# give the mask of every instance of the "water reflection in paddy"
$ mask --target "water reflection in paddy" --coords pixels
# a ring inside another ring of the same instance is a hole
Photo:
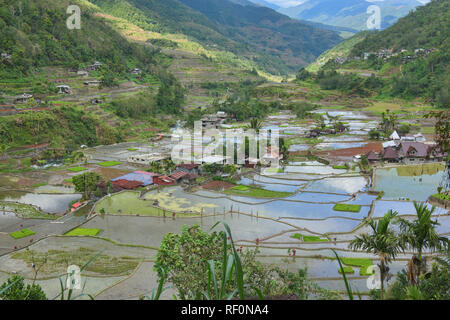
[[[347,217],[361,218],[367,216],[370,207],[363,207],[360,213],[338,212],[333,210],[334,204],[319,204],[303,203],[290,201],[278,200],[267,202],[269,200],[259,200],[259,202],[255,199],[243,197],[231,197],[232,201],[231,203],[229,199],[224,198],[216,199],[208,199],[200,197],[197,192],[190,194],[179,194],[179,196],[187,199],[193,203],[200,201],[214,204],[216,212],[228,211],[233,204],[233,210],[239,210],[243,212],[263,215],[269,217],[277,218],[281,216],[292,217],[323,218],[337,215]],[[204,212],[214,212],[214,209],[206,208]],[[254,203],[250,204],[237,202],[238,201],[248,202],[251,201]]]
[[[20,203],[34,205],[41,208],[42,211],[49,213],[63,213],[67,211],[71,202],[77,200],[81,199],[81,194],[43,194],[31,193],[16,191],[4,191],[0,193],[0,200],[7,201],[18,202]]]
[[[284,219],[281,221],[286,221],[295,225],[300,228],[305,228],[313,232],[322,234],[340,232],[350,232],[361,224],[363,220],[354,220],[339,218],[331,218],[324,220],[318,220],[314,221],[308,220]],[[330,243],[328,243],[328,247],[330,247]]]
[[[285,168],[285,172],[290,173],[303,173],[318,174],[323,175],[338,174],[342,174],[347,172],[347,170],[343,169],[334,169],[333,167],[329,166],[286,166]]]
[[[311,145],[305,144],[293,144],[295,145],[291,145],[288,150],[289,152],[306,151],[310,149],[311,147]]]
[[[261,188],[263,188],[267,190],[283,192],[294,192],[298,190],[300,186],[290,185],[272,184],[265,182],[264,183],[248,178],[244,177],[237,183],[244,185],[255,185]]]
[[[301,192],[291,196],[284,199],[289,200],[293,200],[304,201],[322,203],[327,203],[332,202],[334,203],[347,201],[351,199],[351,195],[342,195],[323,193]]]
[[[383,217],[385,213],[391,209],[399,213],[399,215],[416,215],[416,211],[413,202],[407,201],[396,201],[376,200],[374,203],[373,217],[377,218],[379,217]],[[437,207],[435,210],[434,215],[442,215],[448,213],[448,210],[441,208]],[[428,208],[433,207],[427,203]]]
[[[364,137],[361,137],[349,135],[342,135],[340,136],[326,136],[322,138],[323,142],[352,142],[364,140]]]
[[[320,143],[314,147],[318,150],[334,150],[351,148],[355,148],[364,146],[367,143],[363,142],[343,143],[333,142],[335,143]]]
[[[352,194],[366,189],[368,182],[366,178],[361,176],[355,177],[345,177],[327,178],[320,180],[309,182],[305,190],[313,191],[317,191],[339,193],[348,193]]]
[[[276,221],[234,214],[234,215],[227,214],[214,217],[192,218],[176,218],[174,221],[172,218],[152,217],[129,217],[105,215],[96,217],[84,225],[87,228],[99,228],[104,230],[101,235],[121,243],[127,243],[148,245],[158,247],[163,237],[168,233],[180,233],[184,225],[200,225],[204,231],[209,232],[212,226],[219,221],[223,221],[229,224],[233,237],[237,241],[242,240],[255,241],[257,238],[262,239],[279,233],[285,231],[294,229],[290,226]],[[218,231],[223,230],[223,226],[219,225],[214,229]]]
[[[445,176],[444,165],[440,164],[425,164],[427,165],[411,166],[404,166],[396,168],[377,169],[375,173],[375,185],[374,189],[377,191],[384,191],[384,199],[391,199],[408,198],[412,200],[425,201],[431,195],[437,192],[437,188],[440,184]]]
[[[273,178],[265,176],[260,176],[262,175],[255,174],[252,179],[260,183],[266,183],[279,184],[283,184],[299,186],[302,186],[306,183],[303,181],[299,181],[282,179],[278,178]]]

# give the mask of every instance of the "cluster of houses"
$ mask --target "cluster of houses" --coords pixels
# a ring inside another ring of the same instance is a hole
[[[226,113],[222,111],[218,111],[216,114],[206,115],[201,119],[203,129],[218,129],[222,127],[225,123],[227,119],[227,115]]]
[[[155,185],[159,186],[164,185],[172,185],[183,182],[190,183],[198,178],[200,174],[200,164],[179,164],[172,173],[167,175],[144,171],[137,171],[121,176],[115,178],[111,180],[112,192],[118,192],[122,190],[130,190],[142,187],[146,187],[151,185]],[[106,182],[102,182],[99,186],[101,190],[107,192]]]
[[[345,62],[352,61],[357,61],[362,59],[358,56],[350,57],[344,57],[340,56],[334,59],[334,60],[337,64],[341,65],[345,63]]]
[[[435,48],[418,48],[414,50],[414,54],[412,55],[408,55],[409,50],[403,49],[397,52],[393,52],[393,48],[388,49],[384,48],[385,49],[381,49],[377,52],[364,52],[364,60],[367,60],[372,55],[376,56],[377,58],[381,59],[385,62],[390,59],[397,56],[402,55],[402,61],[406,63],[413,60],[418,57],[421,56],[426,56],[436,50]]]
[[[342,133],[349,130],[349,127],[345,126],[343,123],[339,123],[334,126],[335,127],[319,128],[314,128],[309,131],[308,138],[316,138],[322,135],[330,135],[340,133]]]
[[[420,134],[412,136],[400,137],[395,130],[394,133],[389,137],[393,140],[383,143],[383,150],[379,153],[372,150],[367,153],[366,157],[369,162],[373,163],[381,161],[393,163],[412,164],[426,162],[435,162],[442,161],[448,154],[442,153],[437,145],[424,143],[427,140]]]

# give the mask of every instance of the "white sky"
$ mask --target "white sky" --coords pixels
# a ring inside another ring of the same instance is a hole
[[[286,8],[295,6],[305,2],[309,0],[265,0],[271,3],[273,3],[281,7],[282,7]],[[424,4],[425,4],[431,1],[432,0],[416,0]],[[366,0],[369,2],[376,2],[378,1],[381,2],[385,0]],[[335,1],[340,1],[338,0],[337,0]]]
[[[271,3],[273,3],[281,7],[282,7],[286,8],[295,6],[300,4],[304,2],[306,2],[306,0],[265,0]]]

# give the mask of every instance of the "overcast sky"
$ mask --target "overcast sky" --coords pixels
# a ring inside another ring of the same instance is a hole
[[[267,1],[275,4],[285,8],[295,6],[302,3],[308,1],[306,0],[265,0]],[[424,4],[429,2],[432,0],[416,0]],[[368,2],[381,2],[384,0],[368,0]],[[335,1],[340,1],[338,0],[337,0]]]

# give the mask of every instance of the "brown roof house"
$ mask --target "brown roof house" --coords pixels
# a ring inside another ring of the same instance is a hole
[[[398,162],[399,160],[399,155],[397,149],[394,147],[388,147],[384,149],[382,153],[382,159],[383,161],[392,162]]]
[[[430,150],[430,146],[420,142],[407,142],[403,141],[399,146],[399,157],[402,162],[407,164],[412,163],[423,162],[427,160]]]
[[[375,162],[380,160],[380,155],[375,152],[372,150],[370,151],[366,154],[367,161],[368,160],[370,162]]]

